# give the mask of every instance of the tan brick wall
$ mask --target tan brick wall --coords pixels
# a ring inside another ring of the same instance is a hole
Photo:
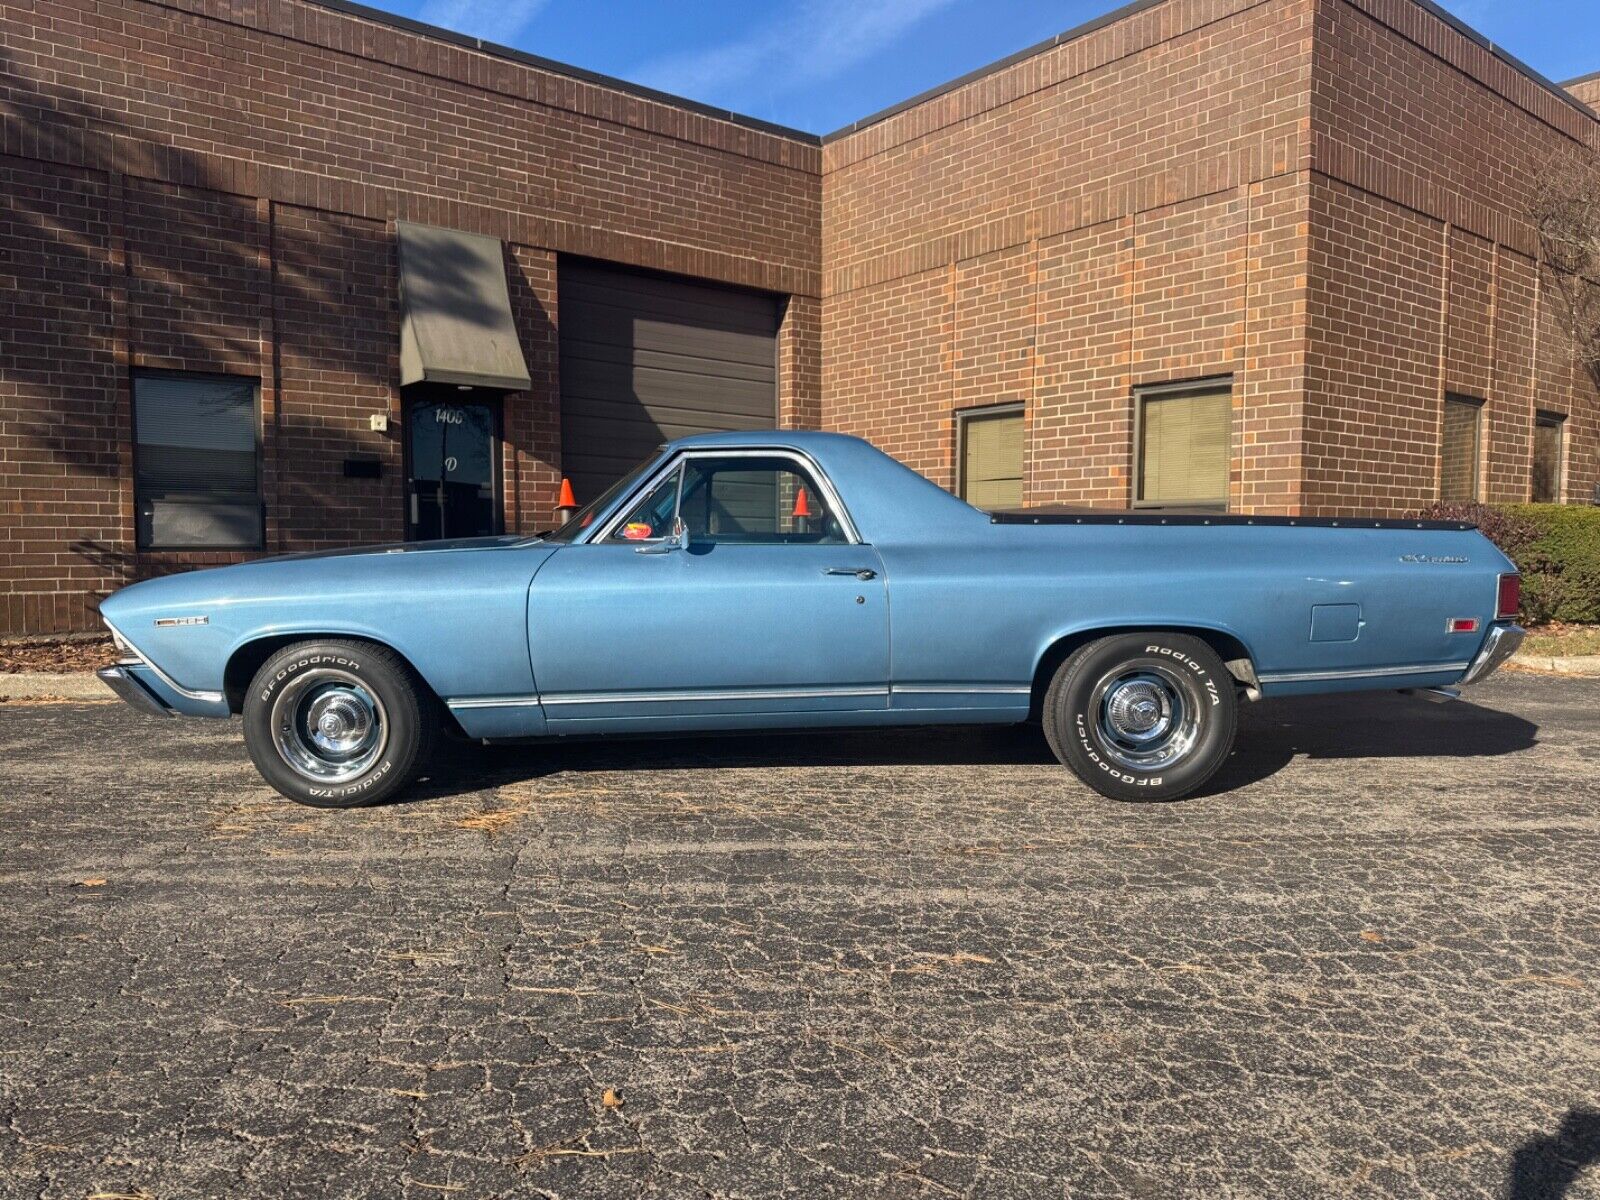
[[[1569,85],[1567,89],[1571,94],[1592,108],[1600,105],[1600,76]]]

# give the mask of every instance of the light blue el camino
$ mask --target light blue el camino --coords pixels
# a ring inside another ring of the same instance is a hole
[[[1516,568],[1472,526],[1451,523],[1130,513],[981,513],[857,438],[815,432],[700,435],[669,444],[552,534],[385,546],[289,556],[136,583],[100,605],[124,658],[100,675],[121,697],[152,713],[242,719],[248,751],[266,780],[292,800],[327,808],[372,804],[395,793],[425,767],[436,732],[448,723],[481,740],[699,731],[1040,721],[1054,753],[1096,791],[1117,799],[1172,799],[1201,787],[1230,753],[1239,699],[1384,688],[1442,695],[1490,675],[1520,644]]]

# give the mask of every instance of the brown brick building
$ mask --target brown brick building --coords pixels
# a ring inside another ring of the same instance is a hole
[[[589,493],[655,440],[691,429],[817,424],[861,434],[978,503],[1208,504],[1275,513],[1403,512],[1440,496],[1587,501],[1600,483],[1600,396],[1554,328],[1524,210],[1530,181],[1564,142],[1600,140],[1600,78],[1557,89],[1419,0],[1158,0],[1137,5],[821,140],[328,0],[0,0],[0,633],[91,627],[95,595],[137,574],[355,541],[542,527],[564,474]]]

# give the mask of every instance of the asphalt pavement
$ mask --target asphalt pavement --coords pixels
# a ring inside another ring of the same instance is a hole
[[[1243,713],[1239,752],[1205,795],[1172,805],[1121,805],[1092,795],[1051,760],[1035,730],[957,730],[654,741],[490,750],[456,746],[408,802],[352,813],[297,808],[254,775],[234,724],[154,720],[112,703],[0,705],[0,1197],[257,1197],[1510,1197],[1600,1197],[1600,681],[1505,674],[1450,707],[1390,694],[1261,704]]]

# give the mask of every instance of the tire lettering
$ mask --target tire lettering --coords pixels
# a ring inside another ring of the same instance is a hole
[[[1118,780],[1135,787],[1160,787],[1163,783],[1163,777],[1140,777],[1131,775],[1119,770],[1100,756],[1089,738],[1084,714],[1080,713],[1075,716],[1079,743],[1088,758],[1101,770]]]
[[[279,670],[260,694],[260,699],[264,702],[268,700],[278,685],[294,673],[313,665],[330,664],[348,668],[354,671],[361,671],[361,665],[358,661],[337,655],[311,655],[286,665]]]
[[[1217,686],[1202,664],[1177,650],[1159,645],[1150,645],[1146,647],[1146,654],[1155,654],[1174,659],[1197,675],[1204,684],[1213,707],[1220,705],[1221,701]]]

